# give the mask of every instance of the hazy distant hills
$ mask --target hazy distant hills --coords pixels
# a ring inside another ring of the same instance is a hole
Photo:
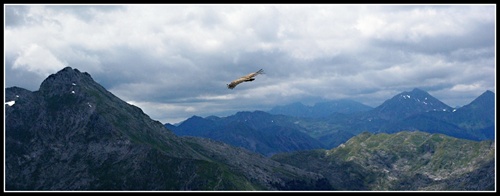
[[[155,122],[139,108],[129,104],[115,96],[93,80],[90,74],[67,67],[43,80],[39,90],[33,92],[17,87],[5,88],[5,191],[12,191],[64,191],[197,190],[364,190],[494,190],[495,142],[488,138],[494,138],[494,94],[489,90],[469,104],[454,111],[436,102],[427,94],[416,90],[397,95],[380,106],[366,111],[335,113],[317,118],[270,114],[262,111],[242,112],[224,118],[213,116],[205,118],[194,116],[177,126]],[[444,133],[448,135],[432,134],[426,132]],[[431,103],[439,107],[425,106]],[[409,96],[419,99],[408,100]]]
[[[495,105],[493,92],[487,91],[474,100],[469,104],[457,109],[452,108],[420,89],[416,88],[409,92],[402,92],[387,100],[376,108],[370,108],[359,103],[345,100],[326,102],[309,107],[299,103],[275,107],[270,111],[278,114],[270,114],[262,111],[248,112],[240,112],[234,115],[222,118],[212,116],[205,118],[194,116],[176,126],[170,124],[166,125],[178,135],[183,135],[206,137],[251,150],[268,156],[274,153],[319,148],[331,148],[336,147],[350,138],[362,132],[381,133],[394,133],[408,130],[412,131],[417,130],[430,133],[441,133],[454,137],[478,141],[494,139],[494,109]],[[290,141],[283,143],[278,142],[285,135],[293,135],[293,137],[286,136]],[[304,132],[308,137],[299,134]]]
[[[351,114],[352,113],[368,111],[374,108],[355,101],[344,99],[346,100],[336,100],[325,102],[321,102],[317,103],[312,106],[307,106],[299,102],[294,103],[282,106],[277,106],[271,109],[268,113],[275,114],[279,114],[296,117],[313,118],[318,118],[327,117],[335,113]]]
[[[223,118],[214,117],[208,118],[203,118],[196,116],[191,117],[176,127],[171,124],[169,128],[174,131],[177,135],[182,136],[186,135],[203,137],[225,142],[232,145],[245,148],[252,151],[268,156],[276,153],[310,149],[325,148],[317,140],[306,134],[302,127],[293,124],[289,122],[289,117],[278,115],[273,115],[260,111],[253,112],[238,112],[237,114]]]

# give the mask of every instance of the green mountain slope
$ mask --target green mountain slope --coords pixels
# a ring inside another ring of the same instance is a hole
[[[333,188],[341,190],[493,190],[495,181],[494,176],[494,143],[490,141],[483,141],[479,142],[455,138],[439,134],[431,134],[417,131],[413,132],[405,131],[393,134],[373,134],[366,132],[352,138],[338,147],[330,150],[320,150],[281,154],[273,156],[273,160],[293,165],[303,169],[321,174],[328,178]]]

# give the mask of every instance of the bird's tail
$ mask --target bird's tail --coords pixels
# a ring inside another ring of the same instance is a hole
[[[261,69],[255,73],[259,74],[264,74],[264,73],[263,69]]]

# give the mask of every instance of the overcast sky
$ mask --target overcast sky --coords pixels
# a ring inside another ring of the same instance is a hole
[[[452,107],[465,105],[487,90],[495,92],[496,4],[474,5],[339,5],[335,4],[307,5],[150,5],[12,5],[5,5],[4,42],[5,56],[4,63],[6,87],[18,86],[35,92],[45,78],[67,66],[89,73],[95,81],[123,100],[139,107],[153,119],[165,123],[176,123],[195,115],[205,117],[210,115],[225,116],[241,111],[268,110],[275,106],[296,102],[307,104],[328,100],[349,99],[375,107],[399,93],[420,88]],[[265,73],[252,82],[242,83],[232,90],[225,88],[230,81],[263,68]]]

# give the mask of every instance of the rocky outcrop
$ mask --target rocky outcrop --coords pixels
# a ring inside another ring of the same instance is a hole
[[[479,142],[455,138],[439,134],[431,134],[417,131],[413,132],[404,131],[393,134],[373,134],[366,132],[352,138],[344,144],[330,150],[307,151],[276,155],[271,158],[283,163],[290,164],[303,169],[324,175],[329,181],[334,189],[347,190],[451,190],[457,191],[470,190],[493,190],[495,182],[494,171],[494,141],[483,141]]]

